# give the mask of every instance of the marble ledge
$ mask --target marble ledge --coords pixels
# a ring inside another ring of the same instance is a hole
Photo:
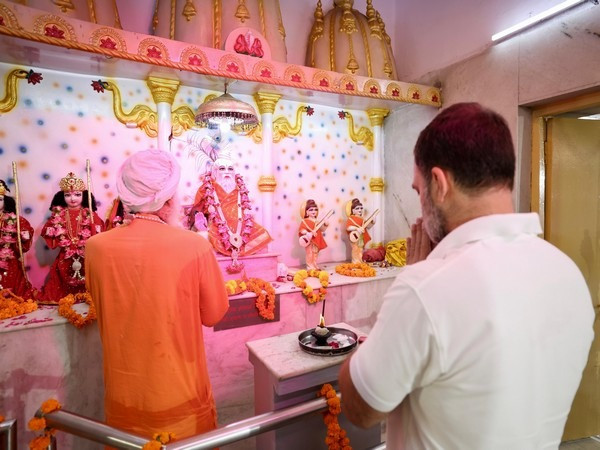
[[[282,381],[339,365],[344,361],[351,352],[338,356],[322,356],[309,354],[300,348],[298,340],[299,332],[294,332],[288,334],[270,337],[245,343],[249,353],[249,358],[253,365],[262,364],[277,381]],[[330,325],[334,327],[347,329],[356,333],[359,338],[365,336],[365,333],[343,322]]]

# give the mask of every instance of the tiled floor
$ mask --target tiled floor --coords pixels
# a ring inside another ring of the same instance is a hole
[[[595,436],[586,439],[564,442],[560,445],[560,450],[596,450],[600,449],[600,436]]]

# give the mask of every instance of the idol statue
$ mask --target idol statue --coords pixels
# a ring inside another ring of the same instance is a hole
[[[84,255],[85,243],[89,237],[104,230],[104,221],[95,213],[96,207],[95,200],[92,195],[92,204],[90,209],[88,194],[84,181],[76,176],[72,171],[59,181],[60,190],[54,196],[49,209],[52,213],[42,229],[41,235],[50,249],[61,248],[50,268],[48,276],[43,286],[38,299],[40,303],[51,304],[57,304],[64,296],[85,292]]]
[[[10,190],[4,181],[0,179],[0,290],[7,289],[13,294],[26,300],[33,299],[35,291],[26,275],[23,262],[23,254],[31,248],[34,231],[28,220],[17,214],[15,199],[7,194]]]
[[[243,265],[238,261],[238,257],[251,255],[265,249],[272,239],[266,229],[254,221],[252,213],[252,206],[247,188],[241,175],[236,173],[233,162],[226,151],[219,150],[215,143],[209,150],[201,146],[197,151],[204,154],[203,160],[206,162],[204,175],[201,177],[202,183],[196,193],[194,203],[188,211],[188,225],[191,229],[195,223],[203,222],[197,218],[196,214],[202,214],[206,221],[209,241],[218,253],[232,257],[233,263],[228,269],[232,274],[241,271]]]
[[[380,210],[376,210],[367,220],[363,219],[364,207],[357,197],[346,203],[346,214],[347,216],[346,229],[351,246],[351,263],[363,263],[363,251],[365,247],[371,239],[370,235],[368,231],[375,223],[375,217]]]
[[[317,264],[317,258],[320,251],[327,247],[323,234],[329,224],[327,219],[333,214],[333,210],[329,211],[321,220],[317,220],[318,214],[318,207],[316,203],[313,199],[309,199],[301,205],[300,213],[302,220],[298,232],[300,245],[305,248],[306,256],[306,266],[308,270],[320,270]]]

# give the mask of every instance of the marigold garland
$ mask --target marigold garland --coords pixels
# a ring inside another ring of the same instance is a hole
[[[230,280],[224,283],[227,291],[228,295],[236,295],[246,291],[253,292],[256,296],[255,305],[260,316],[267,320],[274,320],[275,316],[274,312],[275,308],[275,297],[276,293],[274,288],[271,283],[261,279],[255,278],[251,278],[247,281],[239,280]]]
[[[363,262],[364,263],[343,263],[336,266],[335,269],[336,273],[347,276],[354,277],[372,277],[376,276],[376,272],[374,268]]]
[[[329,276],[328,272],[314,269],[307,270],[305,269],[301,269],[294,274],[293,281],[296,286],[302,289],[302,293],[310,304],[316,303],[325,299],[327,292],[326,288],[329,284]],[[319,279],[322,287],[316,291],[304,281],[309,277],[315,277]]]
[[[43,431],[44,435],[37,436],[30,441],[29,446],[30,450],[46,450],[51,442],[51,436],[54,434],[55,430],[47,426],[46,419],[43,417],[39,418],[34,416],[28,423],[28,428],[33,431]],[[47,414],[62,408],[60,404],[56,399],[49,399],[42,403],[40,410],[43,414]]]
[[[18,316],[29,313],[38,309],[38,306],[36,301],[32,299],[25,300],[25,299],[14,294],[8,289],[2,289],[0,292],[0,320]]]
[[[164,444],[168,443],[175,439],[175,434],[171,432],[162,432],[153,434],[152,440],[142,446],[142,450],[160,450]]]
[[[4,415],[0,415],[0,423],[5,421],[5,417]]]
[[[324,413],[324,422],[327,427],[327,435],[324,442],[328,445],[329,450],[352,450],[349,439],[345,430],[339,425],[338,416],[341,412],[341,403],[332,385],[327,383],[323,385],[317,396],[321,397],[325,397],[328,407],[328,411]]]
[[[84,293],[70,294],[59,300],[58,313],[66,319],[77,328],[81,328],[97,319],[95,306],[91,300],[91,295],[85,291]],[[82,300],[90,306],[86,317],[78,313],[73,309],[73,305],[79,300]]]

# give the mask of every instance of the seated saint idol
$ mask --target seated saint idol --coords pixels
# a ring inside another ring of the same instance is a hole
[[[211,170],[206,171],[201,187],[197,190],[194,202],[189,214],[190,224],[196,223],[195,217],[197,213],[203,214],[208,224],[208,239],[217,252],[229,256],[236,260],[238,256],[252,255],[264,249],[272,239],[266,229],[253,220],[251,203],[242,176],[236,173],[231,159],[221,157],[215,160]]]

